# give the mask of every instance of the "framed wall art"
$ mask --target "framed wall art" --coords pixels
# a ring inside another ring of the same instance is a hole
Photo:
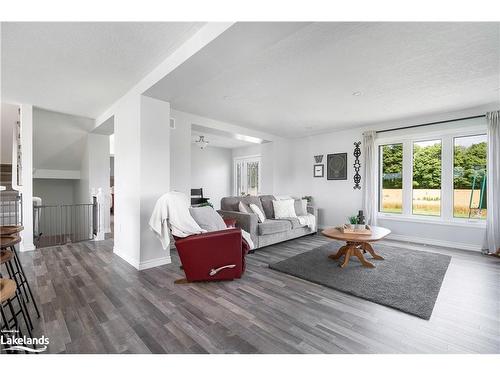
[[[327,180],[347,180],[347,153],[338,153],[334,154],[327,154]]]
[[[324,165],[322,164],[315,164],[313,170],[313,177],[324,177]]]

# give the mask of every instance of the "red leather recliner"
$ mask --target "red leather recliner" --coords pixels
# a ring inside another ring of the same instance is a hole
[[[199,281],[230,280],[241,277],[245,269],[245,257],[249,249],[248,244],[243,240],[240,228],[231,228],[226,230],[204,233],[182,238],[175,238],[175,244],[188,282]]]

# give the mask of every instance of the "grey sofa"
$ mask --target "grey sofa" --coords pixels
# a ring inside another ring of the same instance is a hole
[[[256,197],[225,197],[221,199],[221,210],[218,211],[224,219],[232,218],[236,220],[237,226],[249,232],[256,248],[259,248],[295,238],[315,233],[315,232],[306,226],[302,226],[296,218],[291,218],[283,220],[274,219],[274,210],[272,202],[275,198],[271,195],[263,195]],[[238,207],[240,200],[248,205],[252,203],[257,205],[264,213],[267,219],[262,223],[258,222],[257,215],[253,214],[239,212]],[[316,216],[316,223],[318,222],[317,214],[317,210],[308,206],[308,212]]]

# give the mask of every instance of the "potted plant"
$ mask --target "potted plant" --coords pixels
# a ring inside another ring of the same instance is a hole
[[[358,222],[358,217],[354,215],[350,216],[348,218],[349,223],[350,223],[354,230],[358,230],[361,229],[362,225],[359,225]]]
[[[303,196],[302,199],[305,199],[307,201],[307,205],[310,206],[312,206],[312,198],[313,200],[312,196]]]

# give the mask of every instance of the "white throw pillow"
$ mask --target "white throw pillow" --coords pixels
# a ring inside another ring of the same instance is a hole
[[[251,211],[249,210],[247,205],[240,201],[238,205],[238,208],[239,212],[244,213],[251,213]]]
[[[262,223],[266,220],[266,218],[264,214],[258,206],[254,204],[250,204],[250,209],[258,216],[258,220],[261,224]]]
[[[294,201],[294,205],[295,211],[297,216],[307,216],[308,212],[307,211],[307,200],[303,199],[295,199]]]
[[[284,218],[297,217],[295,210],[294,204],[294,200],[293,199],[290,199],[286,200],[278,200],[272,201],[273,203],[274,211],[275,215],[275,219],[280,219]]]

